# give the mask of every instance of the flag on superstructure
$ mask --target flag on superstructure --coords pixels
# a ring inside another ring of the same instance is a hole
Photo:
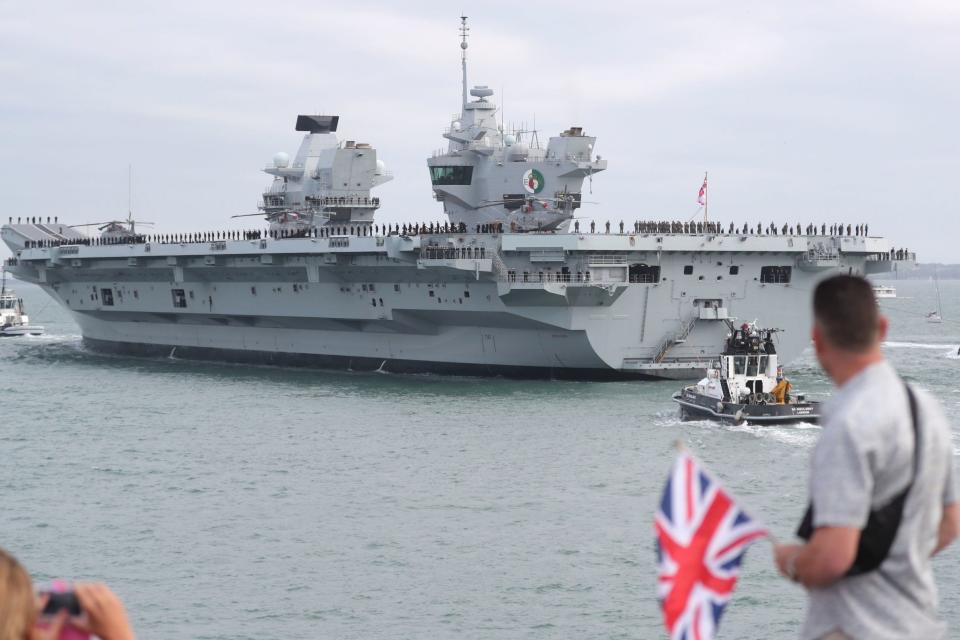
[[[746,548],[751,542],[768,534],[764,527],[749,517],[715,479],[711,477],[689,452],[682,451],[675,462],[667,482],[655,520],[659,569],[658,589],[666,627],[671,640],[710,640],[716,637],[721,615],[733,592]]]
[[[705,206],[706,202],[707,190],[708,183],[707,182],[707,177],[705,174],[704,180],[700,189],[698,195],[697,201],[700,206]]]

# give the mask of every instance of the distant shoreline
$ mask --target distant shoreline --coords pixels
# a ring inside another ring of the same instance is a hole
[[[925,263],[923,264],[917,264],[916,268],[897,272],[893,272],[881,274],[875,274],[871,279],[878,281],[915,280],[926,280],[933,279],[935,275],[940,280],[960,280],[960,264]]]

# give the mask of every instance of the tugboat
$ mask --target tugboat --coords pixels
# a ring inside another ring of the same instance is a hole
[[[803,394],[791,393],[791,383],[783,376],[772,337],[779,329],[759,329],[754,322],[736,328],[728,321],[731,329],[717,367],[707,369],[707,376],[694,385],[687,386],[673,395],[673,400],[680,405],[682,419],[711,419],[736,424],[746,422],[762,424],[779,424],[804,421],[815,423],[819,420],[819,402],[808,401]]]
[[[32,335],[41,335],[45,331],[42,326],[30,325],[28,316],[23,311],[23,303],[12,290],[8,290],[5,285],[6,272],[4,271],[0,281],[0,337]]]

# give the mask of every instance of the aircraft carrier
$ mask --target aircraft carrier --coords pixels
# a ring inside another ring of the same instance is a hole
[[[463,68],[461,110],[442,133],[448,145],[427,160],[433,191],[449,221],[444,223],[381,225],[374,219],[381,202],[370,191],[392,177],[370,144],[338,139],[339,116],[299,115],[295,124],[304,137],[293,159],[280,152],[263,171],[273,177],[257,214],[266,220],[254,228],[183,234],[144,234],[133,219],[105,222],[100,236],[87,236],[55,217],[11,217],[0,233],[13,254],[5,266],[14,277],[38,284],[73,316],[89,348],[122,353],[368,370],[591,379],[616,378],[689,378],[699,376],[723,351],[730,317],[779,328],[777,351],[786,364],[808,345],[811,290],[819,279],[838,272],[864,274],[891,271],[915,259],[909,252],[892,250],[889,241],[843,223],[724,225],[713,221],[640,221],[632,210],[607,211],[613,222],[601,225],[579,218],[583,182],[606,169],[607,161],[593,153],[595,139],[574,125],[541,145],[537,132],[504,130],[490,88],[467,85],[467,26],[462,18],[460,42]]]

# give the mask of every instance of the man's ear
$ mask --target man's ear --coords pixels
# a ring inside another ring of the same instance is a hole
[[[878,318],[878,341],[882,343],[886,338],[889,326],[889,322],[886,316],[880,315]]]

